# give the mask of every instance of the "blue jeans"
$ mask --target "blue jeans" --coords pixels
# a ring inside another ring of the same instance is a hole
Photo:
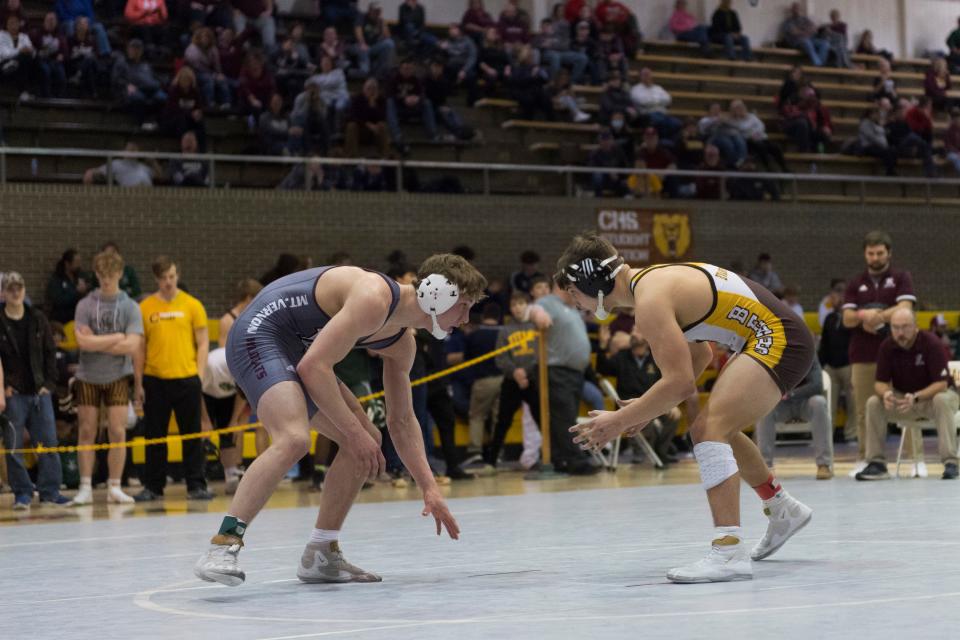
[[[46,447],[58,447],[56,427],[51,394],[27,395],[15,394],[7,399],[6,414],[15,427],[15,448],[24,448],[24,430],[29,431],[33,445],[41,444]],[[54,453],[39,455],[38,464],[38,480],[37,485],[41,500],[51,500],[59,496],[62,477],[62,471],[59,455]],[[22,454],[6,454],[8,480],[16,497],[32,497],[33,485],[23,461]]]
[[[583,386],[582,397],[583,401],[594,410],[605,410],[606,406],[605,405],[603,394],[599,388],[592,382],[586,379]]]
[[[678,119],[663,112],[652,112],[647,115],[650,125],[657,129],[659,135],[662,139],[671,140],[679,133],[684,124]]]
[[[421,53],[428,53],[434,49],[438,43],[438,38],[428,31],[419,29],[414,25],[410,23],[403,23],[398,26],[402,39],[410,49],[416,49]]]
[[[46,98],[51,97],[61,97],[64,91],[66,83],[66,75],[63,63],[55,60],[45,59],[39,62],[39,67],[42,75],[41,84],[41,96]]]
[[[94,37],[99,55],[109,55],[112,51],[106,31],[102,23],[92,19],[89,19],[90,30]],[[63,22],[63,27],[67,37],[72,38],[75,32],[75,20],[68,20]]]
[[[366,76],[370,75],[371,71],[371,62],[372,60],[374,73],[379,73],[391,67],[396,47],[395,43],[392,38],[385,38],[368,47],[366,51],[362,50],[358,45],[354,47],[358,62],[358,69],[361,75]]]
[[[798,48],[806,54],[813,65],[819,67],[825,64],[831,48],[829,41],[819,38],[808,38],[798,42]]]
[[[709,53],[710,49],[710,41],[708,29],[705,25],[699,25],[693,29],[676,34],[676,40],[682,42],[692,42],[700,45],[701,52],[705,53]]]
[[[748,60],[752,59],[752,52],[749,38],[744,34],[739,35],[731,33],[726,33],[715,38],[715,40],[723,44],[725,49],[726,56],[731,60],[736,60],[736,52],[735,48],[738,43],[741,48],[742,60]]]
[[[579,84],[587,68],[590,59],[583,52],[565,51],[542,50],[542,61],[548,68],[551,79],[556,76],[562,65],[569,65],[571,68],[571,74],[570,79],[573,84]]]
[[[276,45],[276,22],[272,15],[263,15],[259,16],[255,19],[248,18],[243,14],[238,11],[234,11],[234,27],[237,34],[241,34],[246,29],[248,21],[253,23],[255,29],[260,33],[261,39],[264,49],[268,52],[272,52]]]
[[[394,142],[402,141],[403,137],[400,127],[400,117],[408,118],[419,115],[429,138],[432,139],[436,137],[437,131],[435,115],[431,101],[422,97],[418,106],[412,107],[400,106],[396,98],[388,98],[386,104],[386,115],[388,128]]]
[[[202,72],[196,72],[197,79],[200,91],[206,104],[211,106],[215,105],[230,104],[232,101],[230,88],[226,78],[220,80],[216,79],[214,74]]]
[[[714,135],[707,142],[719,148],[721,156],[729,165],[736,166],[747,156],[747,144],[743,137],[739,135]]]

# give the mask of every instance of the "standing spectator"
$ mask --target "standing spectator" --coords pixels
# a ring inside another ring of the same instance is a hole
[[[67,45],[66,41],[59,31],[56,14],[49,11],[44,18],[42,28],[35,33],[32,38],[34,48],[37,52],[37,60],[41,75],[40,96],[46,98],[52,97],[59,98],[63,96],[66,84],[66,73],[64,65],[67,53]]]
[[[102,72],[99,59],[107,55],[99,48],[89,27],[89,20],[85,17],[81,17],[76,20],[74,34],[68,38],[67,58],[66,69],[70,82],[78,85],[82,97],[96,98],[99,92],[98,87],[99,77]]]
[[[947,357],[938,338],[930,332],[919,330],[912,309],[898,308],[890,316],[890,335],[880,344],[877,356],[875,392],[866,403],[867,468],[856,474],[856,480],[881,480],[890,478],[886,467],[885,445],[888,423],[903,419],[908,420],[922,418],[933,421],[937,429],[940,458],[944,465],[942,479],[958,479],[957,430],[954,418],[960,404],[953,377],[949,371]],[[922,432],[915,447],[918,452],[922,452]]]
[[[780,277],[775,270],[772,262],[772,258],[769,253],[762,253],[758,255],[754,268],[747,275],[748,278],[761,285],[779,297],[783,295],[785,287],[783,285]]]
[[[150,64],[143,60],[144,47],[141,40],[134,38],[127,43],[127,57],[118,59],[113,65],[111,81],[115,98],[134,114],[139,124],[146,130],[155,130],[157,125],[153,119],[168,100]]]
[[[392,65],[396,47],[389,28],[382,14],[382,9],[379,2],[371,2],[365,14],[358,13],[354,27],[354,35],[356,43],[353,48],[354,55],[358,58],[358,74],[364,78],[369,76],[372,72],[380,78]]]
[[[601,170],[610,168],[623,169],[628,167],[627,160],[622,150],[616,143],[611,133],[606,130],[600,133],[598,137],[598,146],[591,154],[588,160],[588,166],[599,169],[591,174],[591,179],[594,196],[598,198],[602,197],[606,191],[612,191],[619,197],[625,196],[629,190],[627,183],[627,175],[622,173],[612,173]]]
[[[670,94],[660,86],[653,83],[653,71],[645,66],[640,73],[640,82],[631,89],[631,98],[640,115],[645,117],[651,126],[656,128],[661,138],[671,140],[677,135],[683,126],[680,120],[668,114],[667,110],[672,102]]]
[[[79,428],[78,445],[94,445],[98,428],[101,404],[106,408],[110,444],[119,445],[125,442],[131,379],[133,375],[133,355],[139,354],[143,337],[143,323],[139,305],[118,287],[125,266],[123,259],[116,252],[103,252],[94,257],[93,268],[101,286],[77,304],[75,330],[80,353],[74,392]],[[107,501],[113,503],[133,503],[134,499],[122,491],[121,482],[127,451],[123,447],[110,450],[108,454],[109,485]],[[94,451],[79,451],[78,456],[80,481],[79,490],[73,501],[78,506],[92,503],[92,479],[95,456]]]
[[[789,172],[783,152],[780,146],[769,140],[763,121],[756,114],[749,112],[744,101],[738,99],[731,102],[728,123],[737,129],[746,142],[749,153],[755,156],[764,166],[767,171],[776,171],[775,163],[784,174]]]
[[[883,57],[878,63],[878,68],[879,74],[874,80],[873,86],[874,90],[871,97],[874,101],[884,97],[893,102],[898,101],[898,95],[894,78],[892,76],[892,67],[890,62]]]
[[[163,45],[164,39],[164,33],[168,19],[168,13],[165,0],[127,0],[124,15],[127,22],[131,27],[130,32],[132,36],[144,42],[146,48],[147,56],[153,60],[157,57],[159,47]]]
[[[539,266],[541,259],[539,254],[532,250],[526,250],[520,254],[520,260],[521,268],[512,274],[509,281],[510,289],[514,292],[518,291],[529,295],[532,283],[535,278],[544,278],[543,274],[539,270]]]
[[[123,291],[132,299],[137,300],[141,294],[141,287],[137,273],[132,265],[125,262],[118,287]],[[111,240],[104,243],[101,247],[101,253],[111,253],[120,255],[120,249],[116,242]]]
[[[834,55],[838,67],[845,68],[853,68],[853,63],[850,54],[847,28],[847,24],[841,20],[840,13],[836,8],[830,11],[830,22],[821,28],[821,32],[826,40],[830,43],[832,52]]]
[[[958,28],[954,29],[949,35],[946,41],[949,50],[948,59],[951,67],[955,70],[960,69],[960,18],[957,19]]]
[[[473,367],[473,378],[470,391],[469,422],[470,444],[468,448],[468,455],[482,453],[484,441],[485,425],[494,426],[497,415],[497,408],[502,380],[502,374],[499,370],[494,359],[489,359]],[[466,336],[464,358],[468,361],[483,355],[495,349],[500,333],[499,319],[502,311],[496,303],[487,303],[484,307],[480,323]]]
[[[121,187],[153,187],[153,178],[160,173],[154,160],[149,160],[152,166],[145,164],[134,158],[117,158],[105,164],[84,171],[83,183],[87,185],[93,184],[96,178],[110,178]],[[124,151],[134,153],[139,152],[139,147],[134,142],[129,142],[124,146]]]
[[[565,288],[554,282],[552,294],[538,299],[531,309],[530,317],[536,327],[547,332],[548,364],[548,388],[549,392],[551,447],[554,464],[558,471],[574,474],[595,474],[599,469],[591,463],[587,454],[573,442],[569,427],[575,424],[582,395],[585,371],[590,361],[590,343],[582,316],[574,307],[572,298]]]
[[[56,350],[50,326],[44,314],[25,302],[25,284],[21,274],[8,271],[3,280],[4,303],[0,309],[0,358],[2,362],[5,405],[5,413],[15,429],[14,449],[25,448],[24,431],[29,432],[33,444],[48,447],[58,446],[52,398],[57,378]],[[59,455],[54,452],[38,455],[38,473],[37,488],[40,494],[40,503],[59,506],[70,505],[70,500],[60,494],[62,471]],[[29,510],[34,490],[34,486],[26,469],[22,454],[6,453],[6,461],[8,481],[14,493],[14,510]]]
[[[202,304],[190,295],[178,289],[179,272],[175,263],[164,255],[154,261],[152,268],[158,287],[158,291],[140,303],[144,326],[144,344],[140,353],[135,359],[135,401],[143,406],[146,438],[164,438],[167,434],[171,411],[175,414],[179,432],[183,435],[200,432],[202,392],[200,373],[205,372],[209,345],[206,313]],[[207,488],[204,473],[204,449],[201,439],[183,440],[183,463],[188,499],[208,500],[214,496]],[[139,502],[149,502],[163,497],[167,478],[167,448],[164,443],[146,448],[144,489],[134,497]]]
[[[298,155],[302,138],[302,130],[298,127],[294,127],[291,123],[289,115],[285,110],[282,96],[278,93],[274,93],[270,98],[268,110],[263,112],[260,116],[258,124],[258,134],[260,138],[261,152],[267,155]]]
[[[273,76],[266,68],[262,54],[252,51],[247,56],[240,74],[238,91],[239,107],[242,112],[255,119],[268,107],[270,98],[276,91],[276,86]]]
[[[888,176],[896,176],[897,155],[896,150],[889,145],[881,111],[877,108],[871,108],[860,121],[858,132],[857,147],[858,154],[878,158],[882,163]]]
[[[86,18],[90,30],[96,42],[97,51],[102,55],[109,55],[112,51],[106,31],[102,23],[97,20],[93,8],[93,0],[55,0],[54,11],[68,38],[74,34],[76,23],[81,17]]]
[[[386,120],[386,102],[380,91],[379,84],[376,79],[371,77],[364,82],[362,92],[352,98],[349,119],[346,126],[345,135],[345,147],[348,157],[357,157],[359,153],[359,145],[372,143],[377,145],[380,156],[385,158],[389,152],[389,135]]]
[[[234,10],[234,27],[237,34],[242,34],[250,27],[258,32],[264,49],[269,54],[276,45],[276,24],[273,14],[273,0],[230,0]]]
[[[195,31],[184,55],[185,61],[194,72],[205,104],[212,106],[218,105],[222,111],[230,110],[231,106],[231,93],[229,84],[223,72],[218,49],[214,37],[213,31],[208,27],[201,27]]]
[[[776,424],[797,420],[801,420],[810,424],[815,460],[817,467],[816,480],[827,480],[833,478],[833,431],[829,410],[824,392],[822,370],[815,359],[805,377],[794,389],[785,393],[781,401],[773,411],[759,421],[756,431],[757,445],[767,465],[773,468],[776,439]]]
[[[859,43],[856,49],[856,54],[861,54],[881,56],[889,62],[893,62],[893,54],[885,49],[878,49],[875,45],[873,39],[873,32],[870,30],[864,30],[861,34]]]
[[[319,90],[320,99],[327,105],[328,111],[327,115],[328,121],[332,123],[330,129],[334,132],[340,131],[351,103],[346,77],[342,69],[336,66],[333,58],[327,55],[321,56],[319,72],[307,80],[306,84],[316,86]]]
[[[720,0],[718,8],[713,12],[709,33],[712,41],[723,44],[727,58],[731,60],[736,60],[736,46],[740,46],[742,59],[749,62],[753,60],[749,37],[743,33],[738,14],[731,6],[733,0]]]
[[[637,123],[639,112],[633,103],[630,93],[624,86],[622,76],[618,73],[612,73],[608,79],[603,92],[599,99],[599,123],[608,125],[614,112],[623,113],[630,125]]]
[[[939,111],[948,111],[952,102],[948,95],[952,85],[949,71],[946,59],[942,58],[936,58],[932,63],[926,75],[924,85],[925,96],[933,101],[934,107]]]
[[[174,186],[193,187],[200,187],[209,186],[208,163],[200,159],[188,158],[175,158],[170,161],[167,171],[168,178]],[[198,153],[198,144],[196,134],[192,131],[187,131],[181,135],[180,150],[182,155],[193,155]]]
[[[476,86],[477,76],[478,49],[473,39],[463,34],[459,24],[450,24],[448,31],[448,38],[440,42],[439,47],[445,53],[444,72],[448,80],[457,86],[462,85],[466,87],[468,106],[472,106],[477,98],[477,90]]]
[[[954,167],[957,172],[960,173],[960,109],[955,108],[950,111],[950,124],[944,135],[944,149],[946,153],[946,158]]]
[[[857,473],[866,466],[866,407],[868,399],[874,395],[874,385],[877,375],[877,358],[881,344],[889,333],[888,325],[894,312],[899,308],[912,309],[916,303],[911,274],[905,271],[891,269],[892,240],[885,231],[872,231],[864,238],[863,247],[867,269],[848,281],[842,309],[842,325],[851,330],[849,351],[854,401],[857,418],[858,460]]]
[[[460,23],[463,31],[467,36],[473,39],[477,46],[481,45],[488,30],[496,27],[496,22],[493,18],[485,9],[483,0],[469,0],[468,7],[463,16]]]
[[[188,131],[196,132],[201,148],[205,148],[205,127],[203,109],[203,99],[193,70],[185,64],[177,73],[168,89],[167,103],[160,120],[164,130],[169,134],[178,138]]]
[[[907,106],[899,106],[894,110],[892,119],[886,126],[888,142],[895,151],[898,157],[907,157],[920,158],[923,164],[924,172],[927,177],[933,177],[936,171],[932,154],[932,146],[910,128],[907,118]]]
[[[453,92],[453,86],[445,72],[444,63],[440,60],[435,59],[430,61],[427,76],[424,82],[424,93],[426,98],[431,104],[438,119],[456,140],[468,140],[474,137],[476,131],[471,127],[466,125],[460,116],[447,101]]]
[[[422,81],[417,76],[413,58],[408,58],[401,62],[399,69],[393,75],[388,85],[386,107],[386,114],[388,126],[394,145],[406,152],[407,148],[400,125],[401,121],[416,118],[420,118],[429,140],[437,140],[438,136],[433,106],[425,94]]]
[[[437,38],[426,29],[425,8],[416,0],[403,0],[399,7],[398,14],[398,29],[399,35],[406,47],[421,54],[427,54],[437,45]]]
[[[543,68],[535,64],[533,50],[528,46],[524,46],[517,52],[516,63],[510,67],[510,74],[506,81],[514,100],[518,101],[520,117],[527,120],[535,120],[537,112],[542,113],[546,119],[552,121],[556,118],[551,97],[547,91],[548,74]]]
[[[34,84],[38,74],[37,54],[28,35],[20,31],[21,20],[16,16],[12,15],[7,18],[6,29],[0,32],[0,78],[12,78],[20,97],[20,101],[26,101],[32,99],[30,91]]]
[[[779,38],[787,47],[798,49],[806,54],[812,64],[818,67],[822,66],[826,63],[831,47],[828,41],[817,36],[818,29],[814,22],[807,17],[805,8],[799,2],[795,2],[790,5],[788,18],[781,24]]]
[[[90,290],[90,282],[83,270],[82,260],[77,250],[71,248],[65,251],[56,265],[55,269],[48,282],[46,292],[46,299],[50,312],[51,319],[62,324],[66,324],[73,320],[76,307],[78,303]]]
[[[699,44],[701,55],[708,58],[713,57],[711,52],[709,31],[706,25],[700,24],[696,17],[689,13],[687,0],[676,0],[675,7],[668,24],[677,41]]]
[[[516,5],[508,2],[504,7],[497,22],[497,29],[501,40],[507,53],[516,59],[518,51],[530,43],[529,18],[520,14]]]
[[[851,442],[857,438],[857,416],[853,390],[849,354],[850,330],[842,325],[842,312],[838,307],[829,313],[823,322],[818,354],[819,362],[830,378],[832,387],[831,408],[832,424],[837,425],[837,420],[840,394],[843,393],[845,411],[844,440]],[[838,287],[845,287],[844,283],[840,281]],[[838,297],[842,297],[842,291]]]
[[[622,41],[627,55],[632,58],[636,53],[641,43],[641,35],[635,15],[622,3],[616,0],[600,0],[597,4],[594,13],[596,21],[601,32],[605,29],[612,28]]]

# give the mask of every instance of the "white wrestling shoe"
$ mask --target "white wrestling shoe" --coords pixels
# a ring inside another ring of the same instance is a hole
[[[238,555],[243,543],[241,539],[234,536],[218,534],[211,541],[211,545],[207,552],[198,560],[194,567],[194,574],[204,581],[215,582],[229,586],[237,586],[243,583],[245,579],[245,572],[239,567]]]
[[[762,560],[772,555],[784,545],[792,536],[809,523],[812,517],[812,509],[797,500],[783,490],[779,495],[768,501],[764,501],[764,512],[769,518],[767,530],[763,538],[754,548],[751,553],[752,560]]]
[[[749,580],[753,578],[752,565],[744,543],[736,537],[728,535],[714,540],[710,551],[705,558],[691,564],[669,570],[666,577],[671,581],[677,583],[701,583]]]
[[[308,583],[382,582],[382,578],[378,575],[363,570],[345,561],[337,540],[329,542],[319,543],[308,543],[302,555],[297,576],[301,581]]]
[[[118,486],[113,486],[108,488],[107,499],[107,503],[120,504],[132,504],[136,502],[133,497],[127,494]]]
[[[72,500],[72,504],[75,506],[84,506],[92,504],[93,500],[92,487],[81,487]]]

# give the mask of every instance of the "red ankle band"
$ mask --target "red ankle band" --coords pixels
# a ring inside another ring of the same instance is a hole
[[[754,490],[761,499],[766,500],[772,499],[781,490],[781,486],[774,476],[771,474],[765,482],[753,487]]]

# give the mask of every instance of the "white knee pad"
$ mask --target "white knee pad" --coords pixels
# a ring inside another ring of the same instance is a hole
[[[726,443],[707,441],[695,444],[693,451],[699,466],[703,489],[708,490],[717,486],[738,472],[738,467],[731,446]]]

